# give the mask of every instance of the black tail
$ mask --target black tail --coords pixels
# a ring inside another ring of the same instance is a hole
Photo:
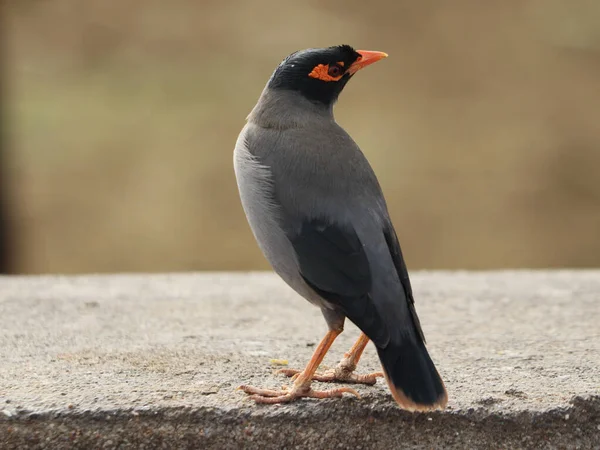
[[[380,359],[382,363],[387,381],[392,395],[402,408],[413,411],[426,411],[445,407],[447,402],[447,393],[443,382],[434,365],[423,342],[418,342],[411,338],[407,337],[399,343],[390,342],[384,349],[377,348]]]

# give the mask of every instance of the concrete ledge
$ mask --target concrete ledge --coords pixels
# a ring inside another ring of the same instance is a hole
[[[234,388],[242,383],[277,388],[287,380],[273,374],[272,359],[288,359],[290,367],[303,367],[326,328],[318,310],[299,298],[271,273],[64,277],[0,277],[0,448],[365,448],[600,448],[600,271],[449,273],[413,273],[418,309],[431,352],[449,389],[450,401],[447,411],[428,414],[409,414],[397,408],[382,381],[373,387],[359,387],[363,399],[309,400],[281,406],[255,406]],[[325,365],[333,366],[359,333],[350,323],[326,358]],[[358,369],[364,372],[380,367],[374,350],[370,345]]]

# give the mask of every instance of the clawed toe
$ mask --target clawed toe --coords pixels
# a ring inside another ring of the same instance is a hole
[[[297,379],[301,372],[300,370],[294,369],[280,369],[275,372],[275,374],[282,374],[288,377],[289,377],[293,380]]]
[[[360,399],[360,396],[358,392],[351,388],[346,387],[324,391],[318,391],[302,386],[297,387],[295,386],[291,389],[284,389],[280,391],[258,388],[246,385],[242,385],[238,389],[250,395],[250,399],[254,400],[257,403],[266,404],[285,403],[293,401],[300,398],[314,398],[318,399],[333,398],[337,398],[342,397],[344,393],[350,393]]]
[[[258,388],[251,386],[245,385],[241,385],[238,389],[243,391],[248,394],[252,396],[269,397],[277,397],[285,395],[287,393],[287,389],[282,389],[281,391],[265,389]]]
[[[344,381],[348,383],[352,383],[372,385],[376,384],[377,378],[383,378],[384,374],[381,372],[376,372],[369,374],[360,374],[350,373],[348,378],[343,378],[339,381]]]
[[[328,331],[315,350],[311,359],[303,371],[292,369],[280,369],[275,372],[291,377],[294,382],[290,388],[284,386],[281,390],[262,389],[247,385],[243,385],[238,388],[247,394],[257,403],[273,404],[290,402],[300,398],[313,398],[322,399],[327,398],[342,397],[345,392],[360,398],[359,392],[349,387],[345,387],[322,391],[316,391],[311,388],[311,381],[352,383],[372,385],[376,383],[376,379],[384,375],[380,372],[364,375],[353,373],[365,347],[370,340],[363,332],[350,351],[346,353],[336,368],[322,373],[315,373],[333,342],[341,331],[336,329]]]
[[[333,382],[357,384],[373,385],[376,384],[377,378],[384,377],[383,372],[377,372],[369,374],[358,374],[338,366],[338,368],[328,370],[322,373],[315,373],[312,377],[312,381],[327,382]],[[281,369],[276,371],[276,374],[282,374],[295,380],[300,375],[301,371],[294,369]]]

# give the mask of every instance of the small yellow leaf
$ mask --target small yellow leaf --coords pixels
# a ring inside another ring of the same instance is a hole
[[[287,366],[288,364],[288,360],[280,359],[270,359],[270,363],[274,365],[278,365]]]

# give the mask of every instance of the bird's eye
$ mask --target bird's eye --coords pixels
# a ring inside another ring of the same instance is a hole
[[[344,73],[343,62],[339,62],[330,65],[328,64],[320,64],[314,67],[314,68],[308,75],[309,77],[317,79],[322,81],[329,82],[339,81]]]
[[[343,70],[338,64],[333,64],[335,65],[331,65],[328,70],[328,75],[332,77],[337,77],[341,75]]]

